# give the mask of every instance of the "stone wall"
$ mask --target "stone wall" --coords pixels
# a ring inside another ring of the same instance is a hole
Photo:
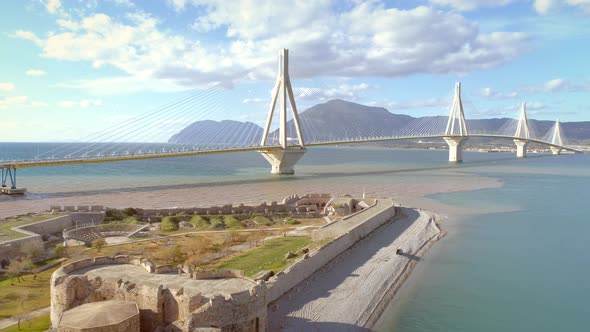
[[[280,272],[269,280],[267,298],[267,302],[270,303],[274,301],[318,270],[362,238],[386,222],[392,219],[396,214],[394,205],[392,200],[388,199],[381,199],[377,201],[375,206],[366,209],[355,215],[358,220],[353,220],[345,229],[337,238],[320,249],[305,256],[297,262],[292,265],[283,272]]]
[[[65,229],[73,225],[73,221],[71,215],[65,215],[46,220],[25,225],[19,227],[20,230],[24,230],[38,234],[42,235],[46,234],[50,234],[61,233]]]
[[[42,242],[41,236],[37,234],[33,235],[30,235],[26,237],[0,242],[0,260],[7,260],[9,261],[17,257],[22,256],[21,248],[25,243],[34,242]]]
[[[74,271],[94,265],[131,264],[143,267],[149,272],[168,271],[169,266],[156,267],[149,260],[131,256],[122,256],[110,257],[106,256],[80,260],[66,265],[57,270],[52,276],[50,284],[51,290],[51,323],[56,328],[62,313],[67,310],[85,303],[115,299],[136,302],[140,310],[141,331],[153,331],[159,328],[166,328],[177,331],[209,330],[212,326],[220,327],[222,331],[253,331],[257,326],[260,331],[265,331],[266,317],[266,287],[264,282],[260,282],[240,292],[214,296],[210,298],[199,295],[188,296],[182,289],[172,289],[162,285],[156,287],[130,283],[124,280],[115,281],[104,278],[89,279],[86,275],[73,273]],[[221,273],[232,274],[230,270]],[[190,274],[185,278],[194,278]]]

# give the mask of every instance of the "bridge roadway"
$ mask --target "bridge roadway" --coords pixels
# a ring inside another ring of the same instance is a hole
[[[224,153],[245,152],[265,152],[281,150],[281,146],[252,146],[248,147],[223,148],[212,150],[173,151],[169,152],[148,154],[130,154],[110,156],[66,158],[56,159],[40,159],[24,160],[0,161],[0,168],[9,169],[15,169],[37,167],[60,166],[66,165],[100,163],[123,161],[152,159],[181,157]],[[582,151],[571,148],[536,139],[528,139],[517,137],[501,135],[477,134],[471,134],[468,136],[455,136],[441,135],[419,136],[372,138],[356,140],[347,140],[306,143],[306,147],[336,145],[369,143],[408,140],[416,140],[449,137],[460,137],[469,138],[473,137],[484,138],[518,139],[527,140],[532,143],[536,143],[577,153]]]

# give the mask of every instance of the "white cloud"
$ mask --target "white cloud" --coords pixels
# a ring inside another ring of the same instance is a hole
[[[37,69],[30,69],[25,72],[27,76],[34,76],[34,77],[46,75],[47,73],[46,71]]]
[[[534,3],[534,9],[540,14],[546,14],[557,6],[557,1],[555,0],[535,0]]]
[[[13,91],[15,89],[15,85],[13,83],[7,82],[0,82],[0,90],[5,91]]]
[[[30,102],[28,96],[12,96],[10,97],[0,98],[0,109],[16,108],[25,107],[44,107],[49,105],[44,102],[34,101]]]
[[[586,92],[590,91],[590,81],[580,81],[576,82],[570,81],[563,79],[557,78],[559,79],[554,79],[547,81],[540,87],[533,87],[532,90],[534,91],[555,92],[559,92],[563,91],[568,92]]]
[[[18,30],[15,32],[15,36],[19,38],[32,41],[39,46],[41,46],[43,45],[43,41],[32,32],[30,31]]]
[[[173,10],[179,11],[177,12],[184,10],[187,1],[185,0],[167,0],[168,5],[169,5],[175,9]]]
[[[495,90],[491,88],[484,88],[480,90],[480,95],[485,98],[494,99],[508,99],[515,98],[519,96],[518,92],[515,91],[503,93]]]
[[[134,93],[142,91],[161,92],[177,92],[186,90],[186,87],[180,87],[169,80],[155,79],[145,79],[140,77],[126,76],[122,76],[120,77],[111,77],[87,80],[78,80],[59,83],[54,85],[55,87],[77,89],[83,89],[94,95],[109,95]]]
[[[298,87],[293,89],[294,96],[296,100],[308,100],[319,101],[321,102],[333,99],[344,99],[349,101],[356,100],[363,91],[367,90],[370,86],[364,82],[359,84],[353,85],[343,84],[332,88],[326,87]]]
[[[435,5],[449,7],[453,8],[460,11],[469,11],[481,8],[482,7],[497,7],[504,6],[511,3],[514,0],[429,0],[429,2]]]
[[[83,99],[84,100],[76,101],[63,101],[59,103],[60,106],[68,108],[76,107],[83,108],[93,107],[98,106],[102,106],[102,103],[103,104],[101,100],[97,100]]]
[[[60,0],[47,0],[45,3],[46,10],[50,13],[53,14],[55,14],[59,12],[62,6]]]
[[[443,73],[462,74],[503,64],[520,55],[527,47],[528,35],[518,32],[503,32],[481,33],[476,25],[460,15],[422,7],[405,10],[385,7],[374,2],[361,2],[352,4],[343,11],[330,1],[324,0],[279,5],[271,0],[260,1],[252,6],[251,1],[191,0],[190,4],[200,8],[194,25],[202,30],[217,29],[224,31],[229,38],[217,48],[206,48],[198,40],[161,30],[157,19],[145,13],[130,14],[122,18],[114,18],[105,14],[94,14],[79,20],[60,20],[56,23],[63,29],[41,38],[29,31],[17,31],[17,36],[34,42],[41,47],[43,57],[60,60],[89,62],[95,67],[112,66],[139,80],[168,80],[177,85],[194,87],[242,75],[246,68],[257,68],[266,75],[276,70],[275,55],[278,49],[289,45],[291,52],[291,77],[295,79],[323,76],[353,77],[358,76],[394,77],[419,73]],[[186,8],[188,1],[173,1],[175,8]]]
[[[0,98],[0,109],[5,109],[12,106],[20,106],[24,105],[28,103],[28,97],[24,96],[14,96],[10,97]]]
[[[125,7],[131,8],[135,7],[135,4],[129,0],[109,0],[117,5]]]
[[[545,15],[561,7],[566,6],[573,7],[576,9],[580,9],[586,13],[590,13],[590,0],[534,0],[534,9],[540,14]]]

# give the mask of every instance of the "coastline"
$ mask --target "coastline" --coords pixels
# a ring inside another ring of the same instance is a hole
[[[419,209],[401,208],[403,216],[381,226],[320,269],[269,306],[269,329],[274,330],[298,331],[307,329],[316,330],[338,330],[363,331],[371,329],[387,305],[410,274],[413,268],[430,246],[443,235],[436,222],[436,215],[431,212]],[[395,255],[398,248],[403,248],[405,254]]]

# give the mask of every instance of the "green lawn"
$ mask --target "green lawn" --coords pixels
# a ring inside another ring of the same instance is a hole
[[[224,261],[211,267],[217,269],[232,269],[243,270],[246,276],[253,276],[263,270],[271,270],[276,273],[289,265],[292,260],[285,260],[284,257],[290,251],[294,253],[307,246],[311,243],[311,238],[306,236],[296,237],[284,237],[271,240],[265,243],[260,247],[255,248],[239,255]]]
[[[18,329],[18,325],[16,324],[4,329],[0,329],[0,332],[14,332],[31,331],[29,332],[37,331],[41,332],[49,329],[51,324],[50,319],[50,314],[45,314],[27,321],[21,321],[21,330]]]
[[[57,266],[42,272],[37,275],[37,279],[33,279],[33,275],[28,275],[24,276],[24,281],[19,282],[15,280],[11,286],[11,278],[0,279],[0,319],[9,318],[16,314],[19,307],[18,305],[20,300],[23,296],[27,296],[27,299],[24,303],[24,308],[27,312],[50,306],[50,289],[49,285],[51,274],[60,266]]]
[[[63,215],[64,214],[57,214],[41,213],[43,214],[38,214],[23,216],[16,218],[8,218],[0,221],[0,241],[10,240],[28,236],[27,234],[22,233],[11,230],[12,227],[25,225],[28,224],[53,218]]]

